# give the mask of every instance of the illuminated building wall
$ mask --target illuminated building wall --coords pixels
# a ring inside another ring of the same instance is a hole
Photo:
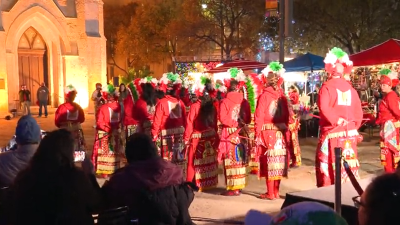
[[[64,102],[64,87],[70,84],[74,85],[78,91],[77,101],[85,109],[91,108],[91,102],[88,97],[94,90],[96,82],[106,84],[106,40],[104,36],[103,17],[103,0],[79,0],[74,1],[66,0],[26,0],[22,1],[10,0],[1,0],[0,17],[0,117],[16,106],[20,85],[27,83],[35,100],[36,90],[42,81],[46,83],[51,93],[51,106],[56,107]]]

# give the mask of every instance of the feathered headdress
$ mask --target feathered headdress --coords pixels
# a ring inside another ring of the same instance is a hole
[[[234,80],[238,82],[238,87],[239,89],[243,87],[246,81],[246,76],[242,70],[237,68],[231,68],[227,71],[230,75],[230,79],[224,79],[225,86],[228,88],[230,87],[230,81]]]
[[[337,76],[341,76],[341,77],[346,74],[351,74],[353,66],[353,63],[349,58],[348,54],[341,49],[336,47],[333,47],[327,54],[324,60],[326,72],[330,74],[330,76],[336,75]]]
[[[266,77],[267,77],[269,73],[274,73],[275,75],[282,76],[285,72],[286,71],[283,66],[282,64],[281,64],[277,61],[272,61],[274,62],[270,62],[268,66],[261,71],[262,74]]]
[[[154,88],[158,83],[158,80],[157,79],[152,77],[153,76],[147,76],[147,77],[140,79],[139,84],[142,85],[140,84],[145,84],[149,83],[153,85]]]
[[[227,92],[227,88],[226,87],[222,82],[223,81],[218,80],[215,85],[215,89],[222,93],[226,93]]]
[[[74,92],[77,93],[77,92],[76,88],[72,85],[71,84],[67,86],[64,88],[65,99],[66,97],[67,99],[70,95],[70,94]]]
[[[200,80],[201,84],[206,85],[207,83],[211,83],[211,79],[208,77],[203,75],[203,76],[200,77]]]
[[[380,83],[382,84],[386,84],[392,87],[394,87],[399,83],[398,74],[398,73],[386,68],[383,69],[379,71],[380,79]]]
[[[106,98],[114,97],[117,94],[116,89],[112,84],[108,84],[107,86],[103,87],[103,97]]]
[[[138,99],[139,99],[142,92],[142,89],[140,84],[141,80],[142,79],[138,78],[128,84],[127,87],[127,89],[129,93],[132,97],[135,103]]]
[[[262,71],[262,81],[264,84],[268,83],[268,79],[274,78],[278,78],[278,82],[277,87],[280,87],[279,82],[282,82],[281,85],[283,82],[283,78],[284,77],[282,77],[286,70],[284,68],[282,64],[281,64],[277,61],[272,61],[274,62],[270,62],[268,66],[264,69]]]
[[[199,97],[199,96],[203,96],[204,92],[205,86],[201,80],[198,80],[197,83],[196,81],[192,87],[192,92],[196,94],[195,95]]]
[[[253,73],[248,76],[244,87],[245,89],[244,93],[244,97],[249,103],[251,108],[251,112],[254,113],[255,111],[258,98],[262,93],[263,91],[263,84],[257,74]]]
[[[168,88],[173,88],[179,90],[182,85],[182,81],[179,74],[175,74],[171,72],[167,73],[164,73],[159,82],[159,89],[165,92],[166,92]]]

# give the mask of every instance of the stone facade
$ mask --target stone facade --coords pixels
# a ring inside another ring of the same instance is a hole
[[[106,59],[106,40],[104,36],[103,17],[103,0],[0,0],[0,116],[19,105],[17,101],[19,86],[28,82],[34,90],[40,82],[45,82],[51,93],[50,104],[55,107],[64,102],[64,87],[69,84],[74,85],[78,91],[77,102],[81,104],[83,108],[88,108],[91,103],[89,96],[95,87],[95,83],[106,83],[107,64]],[[40,48],[40,42],[44,43],[44,50]],[[30,39],[35,42],[30,43]]]

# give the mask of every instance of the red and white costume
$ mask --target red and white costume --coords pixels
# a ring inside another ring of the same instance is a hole
[[[299,107],[299,95],[297,91],[297,90],[289,93],[289,99],[288,103],[289,107],[289,124],[287,132],[287,146],[289,155],[288,160],[289,158],[289,165],[293,167],[300,166],[301,164],[301,152],[298,137],[298,131],[300,128],[300,119],[299,119],[297,114]]]
[[[81,124],[85,121],[85,116],[83,110],[78,103],[73,102],[72,95],[75,95],[77,93],[75,88],[71,85],[64,88],[65,94],[66,103],[60,105],[57,109],[55,113],[55,125],[61,129],[65,129],[69,130],[72,134],[75,140],[75,149],[74,156],[76,163],[84,160],[87,149]]]
[[[287,176],[287,150],[285,137],[287,130],[289,114],[287,100],[281,90],[280,86],[283,81],[280,77],[284,72],[283,66],[277,62],[271,62],[269,66],[262,71],[262,73],[267,81],[270,79],[278,79],[278,82],[275,87],[269,86],[266,81],[267,86],[264,90],[263,94],[259,97],[254,118],[255,122],[255,136],[257,148],[257,156],[259,163],[258,177],[266,179],[267,192],[265,194],[261,194],[261,198],[270,200],[280,198],[279,193],[280,182],[282,178]]]
[[[316,153],[316,172],[317,186],[321,187],[334,184],[335,153],[333,148],[338,147],[342,148],[342,156],[348,163],[355,177],[359,178],[358,170],[359,166],[359,162],[357,156],[357,143],[362,139],[357,130],[362,124],[363,113],[360,100],[358,94],[354,88],[343,78],[343,74],[350,74],[352,69],[352,63],[348,58],[347,54],[338,48],[333,48],[327,55],[324,61],[326,70],[330,75],[330,79],[323,84],[319,92],[319,96],[317,104],[320,111],[320,134],[319,141]],[[342,183],[350,180],[342,165]]]
[[[129,138],[132,135],[137,132],[138,121],[135,118],[135,104],[133,96],[129,88],[127,88],[128,92],[128,96],[123,100],[123,106],[124,114],[123,123],[125,131],[125,139]]]
[[[156,105],[148,105],[143,95],[140,95],[140,98],[136,101],[134,109],[136,122],[137,120],[139,124],[138,129],[139,132],[144,133],[150,136],[151,136],[151,129],[153,121]],[[140,83],[140,86],[144,84],[149,83],[155,88],[158,83],[158,82],[155,78],[149,77],[145,77],[147,78],[142,79]]]
[[[196,88],[197,97],[201,98],[191,105],[187,118],[186,128],[185,129],[184,140],[188,147],[188,164],[186,181],[191,182],[195,179],[196,184],[199,188],[200,191],[202,191],[216,187],[218,183],[218,170],[217,153],[219,142],[219,137],[217,131],[217,112],[215,108],[214,113],[214,118],[211,124],[207,124],[201,119],[199,114],[200,112],[202,102],[201,97],[203,94],[204,84],[200,84]]]
[[[103,95],[107,102],[100,107],[96,124],[96,134],[92,158],[93,163],[94,161],[96,173],[102,175],[108,175],[112,174],[120,167],[121,157],[123,155],[122,150],[121,141],[121,131],[120,127],[121,123],[121,108],[120,104],[116,100],[115,89],[112,85],[108,85],[106,89],[103,91]]]
[[[156,106],[151,132],[154,142],[159,138],[161,139],[161,157],[182,167],[182,168],[186,177],[186,162],[184,156],[184,145],[183,136],[186,124],[186,111],[184,103],[176,97],[167,94],[164,98],[160,99]],[[173,86],[171,91],[179,94],[179,90],[182,82],[177,74],[164,74],[160,81],[160,88],[165,91],[167,90],[168,86]]]
[[[240,137],[246,134],[247,126],[239,127],[241,121],[245,125],[250,124],[251,120],[250,104],[244,99],[243,93],[237,92],[229,92],[226,96],[226,98],[221,101],[220,105],[219,118],[222,126],[221,139],[218,150],[218,160],[224,162],[224,171],[227,191],[232,191],[232,195],[238,195],[240,190],[244,188],[247,184],[248,174],[248,163],[250,154],[247,140]],[[243,72],[239,70],[239,72],[236,77],[232,76],[232,70],[237,72],[237,69],[233,68],[229,70],[232,77],[240,83],[238,89],[243,86],[246,78]]]
[[[381,155],[381,162],[384,167],[385,172],[395,172],[398,163],[400,159],[399,145],[400,127],[400,100],[397,95],[395,91],[390,91],[389,93],[385,94],[381,101],[379,105],[379,111],[378,118],[376,123],[381,126],[381,133],[380,131],[381,139],[380,143]],[[398,81],[397,73],[393,72],[388,69],[384,69],[379,73],[381,73],[380,82],[382,84],[386,84],[390,86],[395,86]]]

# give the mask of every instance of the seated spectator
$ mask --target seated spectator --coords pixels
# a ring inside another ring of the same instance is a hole
[[[136,133],[131,136],[127,141],[125,154],[128,162],[127,166],[118,170],[102,188],[108,208],[124,206],[128,206],[130,210],[129,214],[132,219],[138,219],[140,224],[149,224],[189,225],[193,224],[189,214],[188,209],[194,197],[193,191],[184,182],[183,173],[181,168],[170,162],[164,160],[158,156],[156,147],[150,138],[146,134]]]
[[[358,220],[360,225],[395,225],[399,224],[400,218],[400,177],[395,173],[388,173],[377,177],[370,183],[361,197],[360,201],[358,202],[359,206]]]
[[[334,210],[327,206],[320,203],[314,202],[300,202],[283,208],[279,214],[273,217],[267,214],[262,213],[254,210],[250,210],[247,214],[245,218],[245,225],[347,225],[347,222],[343,218],[336,214]]]
[[[38,145],[41,139],[41,131],[35,119],[31,115],[27,115],[21,117],[18,121],[15,133],[16,136],[15,139],[17,146],[15,150],[6,152],[0,154],[0,187],[8,186],[11,185],[18,173],[22,170],[26,168],[33,155],[34,155],[38,147]]]
[[[62,129],[48,133],[41,142],[36,152],[27,168],[19,173],[10,189],[7,200],[7,204],[9,212],[10,224],[18,225],[35,224],[80,225],[87,225],[94,224],[92,214],[97,213],[101,205],[101,190],[95,178],[93,165],[88,159],[82,163],[82,171],[74,166],[74,139],[69,131]]]

